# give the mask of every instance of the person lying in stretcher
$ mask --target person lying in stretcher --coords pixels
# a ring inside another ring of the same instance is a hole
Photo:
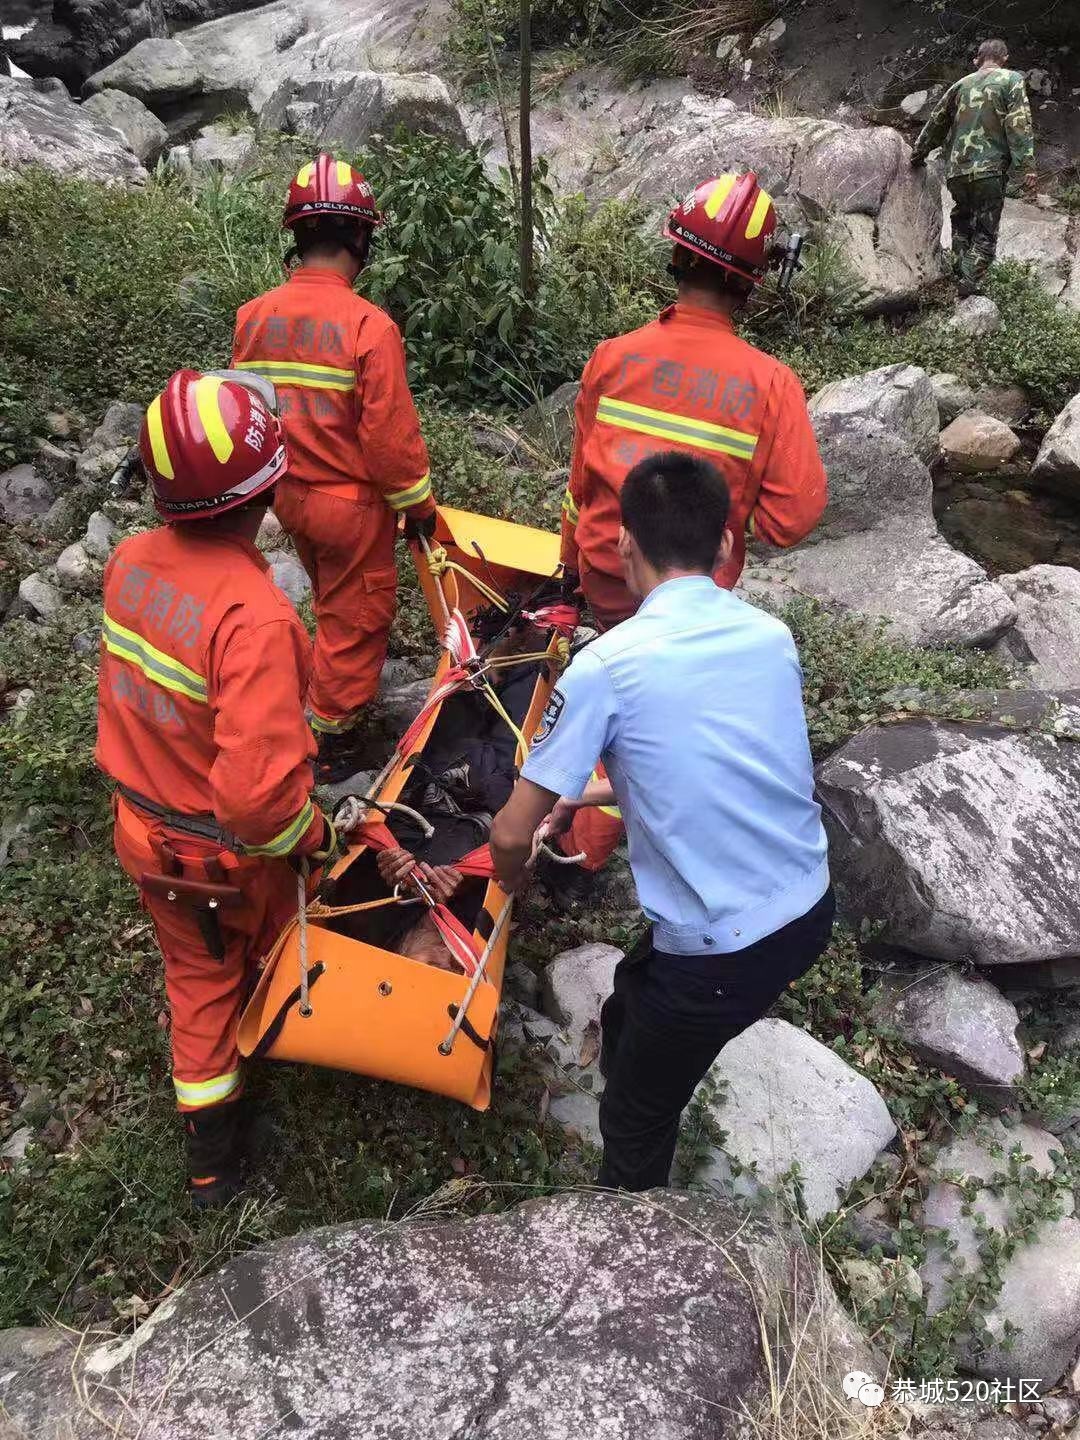
[[[465,878],[460,871],[449,865],[434,866],[417,860],[408,850],[401,848],[379,852],[376,866],[383,883],[392,890],[399,886],[404,890],[408,888],[409,878],[415,871],[425,887],[437,903],[448,904],[458,892]],[[461,967],[450,953],[429,912],[425,909],[418,920],[397,942],[397,952],[406,957],[448,971],[460,971]]]

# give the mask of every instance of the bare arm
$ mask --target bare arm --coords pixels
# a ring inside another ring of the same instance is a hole
[[[490,846],[497,880],[507,892],[517,889],[523,881],[531,854],[535,832],[542,822],[552,811],[559,798],[557,794],[526,779],[519,779],[510,798],[493,822],[490,837]]]

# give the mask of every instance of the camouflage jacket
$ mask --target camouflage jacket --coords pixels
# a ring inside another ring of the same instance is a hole
[[[1011,168],[1020,174],[1032,168],[1034,147],[1032,121],[1023,77],[1018,72],[997,68],[974,72],[955,82],[942,96],[915,143],[914,156],[922,160],[939,145],[944,147],[948,178],[1004,174]]]

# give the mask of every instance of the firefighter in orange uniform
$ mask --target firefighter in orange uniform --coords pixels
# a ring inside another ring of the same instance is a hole
[[[678,283],[677,301],[642,329],[600,344],[585,367],[575,413],[576,433],[571,473],[563,504],[562,557],[568,591],[580,586],[602,631],[631,615],[637,606],[624,585],[618,551],[621,487],[628,470],[651,452],[682,449],[710,460],[721,469],[731,495],[730,526],[736,541],[730,558],[714,576],[717,585],[732,589],[742,572],[747,534],[783,548],[798,543],[815,527],[827,503],[826,478],[799,381],[789,368],[737,336],[733,317],[765,275],[776,225],[774,204],[753,173],[725,175],[703,182],[671,213],[662,233],[675,244],[670,272]],[[608,858],[623,833],[618,811],[583,809],[563,843],[567,854],[585,853],[584,867],[544,866],[544,881],[570,903],[588,896],[592,875]]]
[[[174,1086],[186,1133],[189,1192],[197,1208],[226,1204],[241,1187],[242,1120],[240,1059],[234,1035],[256,961],[296,909],[299,861],[318,867],[334,847],[333,827],[311,801],[314,744],[303,709],[310,668],[309,638],[288,600],[275,586],[253,539],[288,462],[278,422],[268,405],[273,390],[259,382],[178,372],[146,412],[138,448],[164,525],[121,542],[105,569],[96,759],[116,784],[114,841],[120,862],[141,893],[163,955],[170,1012]]]
[[[373,229],[381,222],[370,185],[359,172],[323,153],[302,169],[291,184],[283,225],[292,230],[299,261],[285,283],[241,307],[236,320],[233,368],[267,377],[277,389],[291,457],[288,474],[278,487],[274,510],[292,538],[312,583],[317,629],[313,678],[308,697],[311,723],[319,742],[316,772],[320,784],[344,779],[358,768],[352,731],[362,709],[376,694],[396,605],[395,531],[398,515],[405,515],[407,534],[434,534],[435,514],[426,451],[407,381],[402,338],[391,318],[352,290],[367,260]]]

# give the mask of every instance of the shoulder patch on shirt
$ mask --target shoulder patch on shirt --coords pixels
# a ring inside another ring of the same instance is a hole
[[[565,704],[565,698],[559,690],[555,689],[551,694],[533,738],[533,746],[538,745],[548,738],[553,731],[563,711]]]

